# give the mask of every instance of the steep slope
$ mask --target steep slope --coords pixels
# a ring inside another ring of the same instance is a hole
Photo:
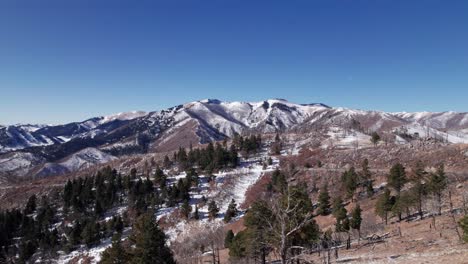
[[[117,159],[113,156],[105,153],[95,148],[86,148],[66,158],[59,162],[53,163],[44,163],[33,176],[40,177],[54,175],[58,175],[62,174],[76,171],[84,169],[94,165],[105,163]]]

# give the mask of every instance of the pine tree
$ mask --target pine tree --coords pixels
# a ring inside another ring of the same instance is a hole
[[[200,218],[198,208],[198,204],[195,204],[195,211],[193,217],[195,220],[199,220]]]
[[[226,234],[224,242],[224,246],[225,248],[229,248],[233,240],[235,235],[234,234],[232,230],[228,230]]]
[[[134,244],[134,248],[132,252],[132,258],[130,262],[136,264],[158,263],[165,264],[175,264],[171,250],[166,245],[166,237],[163,231],[158,226],[156,222],[154,221],[152,213],[147,213],[140,216],[135,223],[132,235],[130,237],[131,242]]]
[[[163,166],[165,169],[169,169],[171,165],[171,162],[168,156],[167,155],[164,157]]]
[[[381,139],[380,135],[376,132],[373,132],[371,135],[371,142],[375,145],[373,146],[377,146],[378,143]]]
[[[339,232],[348,231],[349,229],[349,221],[347,215],[347,211],[345,207],[344,208],[343,200],[340,198],[342,197],[338,197],[334,199],[333,206],[333,214],[336,220],[336,231]]]
[[[468,215],[465,215],[461,220],[460,218],[459,224],[462,229],[464,234],[463,235],[463,240],[468,243]]]
[[[329,214],[330,212],[330,198],[327,185],[324,185],[319,195],[318,200],[319,205],[318,206],[317,214],[322,215],[324,216]]]
[[[28,200],[24,210],[24,214],[28,215],[29,214],[33,213],[36,209],[36,195],[31,195]]]
[[[209,219],[212,220],[217,217],[218,213],[219,213],[219,209],[216,204],[214,200],[213,200],[209,203],[208,208]]]
[[[237,214],[238,213],[237,206],[234,199],[232,199],[225,214],[224,218],[224,222],[227,223],[231,221]]]
[[[130,258],[130,256],[121,244],[121,235],[117,233],[112,238],[112,243],[111,247],[107,248],[101,255],[101,259],[100,264],[124,264],[129,262]]]
[[[361,178],[361,183],[365,189],[369,197],[373,195],[374,193],[373,187],[372,174],[369,167],[369,163],[368,159],[364,159],[364,160],[362,163],[362,170],[360,174]]]
[[[272,174],[271,183],[274,190],[278,192],[282,193],[286,190],[287,186],[287,181],[285,175],[277,168]]]
[[[384,193],[379,197],[376,203],[375,207],[375,211],[378,216],[385,220],[385,224],[388,224],[388,213],[392,208],[394,203],[394,199],[392,198],[390,194],[390,190],[386,189],[385,189]]]
[[[394,188],[398,195],[400,194],[401,190],[406,182],[407,181],[406,176],[405,168],[402,164],[398,163],[394,165],[393,165],[388,176],[388,185],[393,188]]]
[[[415,176],[413,180],[414,184],[410,191],[410,192],[414,197],[415,201],[417,204],[417,208],[420,219],[423,219],[423,209],[422,207],[424,198],[427,196],[428,192],[427,187],[422,181],[426,181],[427,172],[425,171],[423,163],[420,161],[418,161],[414,170],[414,174]]]
[[[445,173],[444,166],[443,164],[440,164],[437,169],[435,173],[431,173],[428,185],[430,192],[437,198],[438,206],[438,214],[441,215],[442,207],[442,195],[447,186],[447,178]]]
[[[184,201],[181,207],[181,212],[184,217],[184,218],[188,219],[192,210],[192,208],[189,203],[188,200],[184,200]]]
[[[87,223],[84,228],[81,235],[83,243],[87,245],[89,249],[90,248],[98,243],[100,239],[99,227],[96,221],[92,219],[87,222]]]
[[[399,221],[403,220],[402,219],[402,215],[405,211],[409,220],[410,212],[410,207],[414,206],[416,202],[414,198],[414,194],[407,191],[405,191],[400,194],[400,195],[395,197],[395,202],[393,205],[391,210],[393,214],[398,216]]]
[[[347,196],[353,200],[354,194],[355,190],[356,191],[358,183],[358,175],[356,172],[354,167],[351,167],[350,169],[344,172],[342,176],[342,180],[344,183],[345,188],[347,193]]]
[[[351,214],[350,227],[353,229],[358,230],[359,234],[359,238],[360,236],[360,232],[362,220],[362,215],[361,217],[362,210],[359,205],[358,203],[355,208],[352,210]]]

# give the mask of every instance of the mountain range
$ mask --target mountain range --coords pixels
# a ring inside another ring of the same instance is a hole
[[[332,137],[337,130],[368,136],[373,132],[381,134],[391,135],[390,139],[402,144],[418,139],[430,139],[448,143],[468,143],[468,113],[444,112],[391,113],[387,112],[357,110],[328,106],[324,104],[296,104],[283,99],[271,99],[259,102],[225,102],[214,99],[206,99],[172,107],[161,111],[147,112],[138,111],[93,118],[80,122],[76,122],[60,125],[22,125],[0,126],[0,175],[31,176],[44,176],[62,174],[113,160],[118,157],[141,153],[170,151],[193,144],[206,143],[232,137],[237,134],[262,133],[315,133],[325,138]]]

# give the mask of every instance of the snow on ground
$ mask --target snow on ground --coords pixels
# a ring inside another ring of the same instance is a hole
[[[164,230],[169,239],[169,243],[176,240],[179,236],[189,234],[192,230],[209,229],[215,229],[224,225],[223,218],[228,206],[233,198],[239,206],[244,202],[246,192],[250,187],[259,180],[263,173],[274,170],[279,165],[279,160],[273,157],[273,165],[269,166],[263,171],[263,162],[268,156],[268,151],[265,147],[260,155],[246,159],[241,159],[240,165],[235,169],[222,171],[214,174],[215,178],[215,184],[208,182],[209,175],[200,175],[198,189],[192,187],[190,203],[194,212],[196,203],[199,203],[204,195],[209,201],[215,200],[220,211],[218,217],[211,222],[208,218],[208,205],[199,208],[200,221],[189,221],[181,219],[175,219],[177,222],[174,226]],[[56,263],[68,263],[73,259],[87,256],[93,258],[90,263],[96,263],[100,260],[102,252],[111,245],[111,237],[102,241],[100,245],[90,249],[84,246],[68,254],[59,251],[60,256]],[[164,207],[158,210],[156,214],[156,219],[160,220],[164,217],[171,217],[178,206],[173,207]],[[115,215],[122,214],[125,210],[127,206],[120,206],[108,211],[105,216],[106,221],[111,219]],[[178,180],[186,177],[186,172],[181,173],[168,177],[169,184],[176,184]],[[131,231],[131,227],[125,229],[122,238],[126,239]],[[242,217],[242,211],[237,218]]]
[[[371,145],[370,136],[357,131],[351,130],[347,131],[339,127],[330,127],[327,133],[327,135],[330,137],[322,143],[322,148],[332,147],[353,148],[359,148],[366,147]]]
[[[403,131],[411,135],[418,135],[422,138],[435,138],[452,143],[468,143],[468,135],[465,131],[461,130],[457,131],[451,131],[443,132],[436,129],[432,128],[416,123],[412,123],[411,125],[403,126],[398,129],[399,131]]]
[[[100,120],[100,123],[103,124],[111,121],[118,120],[129,120],[144,116],[144,115],[148,114],[146,112],[142,111],[132,111],[130,112],[125,112],[114,114],[115,115],[104,116],[102,120]]]
[[[66,264],[71,262],[75,258],[80,259],[77,264],[87,263],[82,258],[87,256],[87,257],[91,258],[91,263],[97,263],[101,260],[101,256],[102,252],[106,250],[107,248],[111,246],[112,242],[112,238],[108,238],[103,240],[99,245],[90,249],[83,245],[78,249],[73,251],[66,255],[63,251],[59,251],[59,257],[57,261],[58,264]],[[122,238],[125,239],[129,236],[131,228],[125,228],[122,234]],[[40,261],[36,263],[41,263]]]
[[[272,171],[277,167],[279,162],[277,159],[273,159],[273,165],[269,166],[263,171],[263,161],[267,157],[264,151],[261,155],[246,160],[242,160],[240,166],[235,169],[227,171],[223,171],[214,174],[216,184],[209,184],[207,175],[199,175],[200,182],[199,187],[200,191],[192,190],[190,203],[192,207],[192,212],[195,212],[195,204],[199,202],[203,196],[209,201],[214,199],[219,209],[219,213],[217,218],[211,221],[208,218],[208,204],[198,208],[200,219],[199,221],[190,221],[181,220],[174,226],[166,230],[166,235],[168,235],[170,241],[174,241],[177,237],[186,233],[195,226],[199,227],[211,228],[223,225],[224,214],[233,198],[238,206],[244,202],[246,193],[249,188],[258,181],[265,172]],[[162,208],[157,214],[157,220],[174,212],[174,208]],[[184,172],[171,178],[175,181],[186,176]],[[244,213],[240,212],[238,218]]]

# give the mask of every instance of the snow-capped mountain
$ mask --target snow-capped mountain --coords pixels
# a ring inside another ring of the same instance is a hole
[[[468,143],[468,113],[445,112],[441,113],[393,113],[347,109],[339,107],[335,108],[322,104],[295,104],[282,99],[272,99],[259,102],[225,102],[213,99],[192,102],[155,112],[131,112],[93,118],[80,122],[52,126],[42,125],[21,125],[0,127],[0,152],[7,153],[0,156],[3,160],[5,156],[18,151],[30,154],[31,166],[37,166],[37,161],[59,164],[64,159],[84,149],[91,148],[116,156],[153,151],[170,151],[194,143],[205,143],[230,137],[236,134],[250,133],[301,132],[319,131],[326,135],[330,135],[330,130],[339,128],[367,133],[375,131],[399,134],[403,132],[426,137],[437,137],[453,143]],[[24,166],[2,165],[9,168],[24,168]],[[77,169],[73,165],[69,172]]]

